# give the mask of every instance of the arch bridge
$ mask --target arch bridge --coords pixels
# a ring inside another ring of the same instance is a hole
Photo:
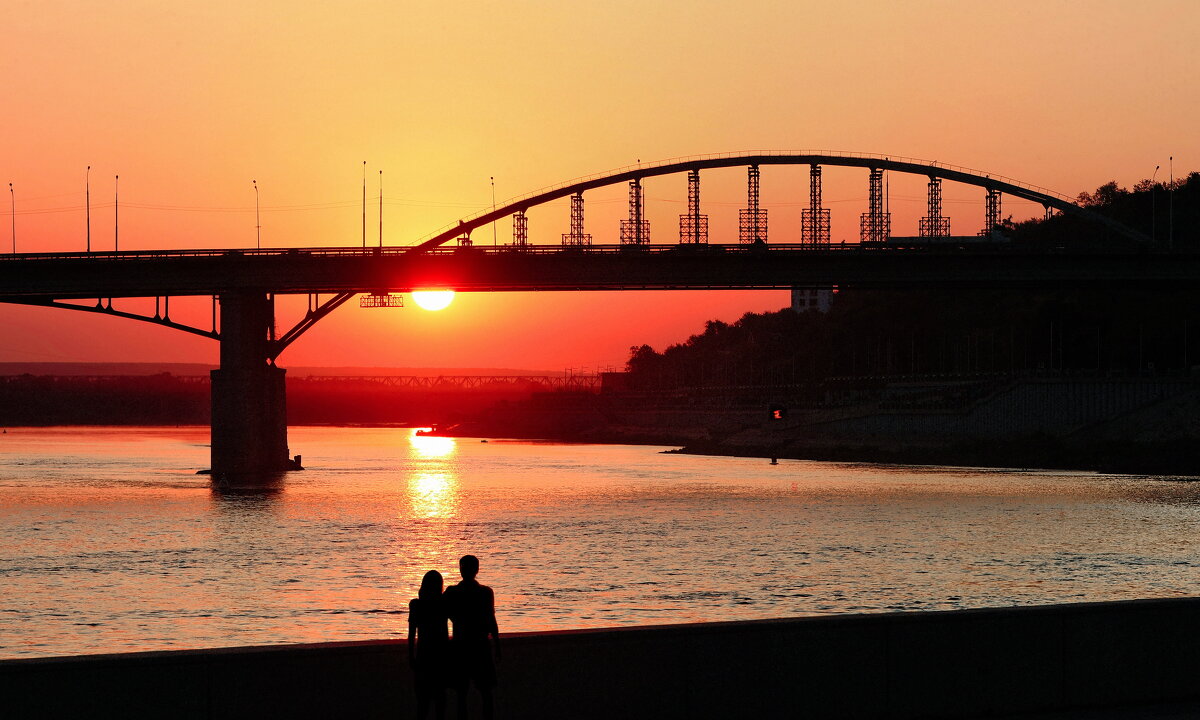
[[[468,238],[472,231],[506,217],[514,217],[514,246],[520,247],[528,241],[521,228],[525,226],[525,213],[531,208],[569,197],[573,198],[571,232],[563,235],[563,245],[590,245],[590,236],[582,232],[582,198],[585,191],[628,182],[630,186],[630,217],[622,223],[622,244],[649,244],[649,235],[639,223],[644,223],[641,182],[647,178],[684,173],[689,173],[688,212],[680,216],[680,243],[705,242],[707,221],[699,211],[700,171],[743,166],[748,170],[747,207],[739,213],[739,240],[743,242],[766,241],[765,212],[759,205],[759,169],[763,166],[810,166],[809,204],[802,223],[802,243],[818,244],[829,243],[829,210],[822,205],[822,170],[824,166],[861,168],[869,171],[868,209],[860,218],[860,241],[867,242],[888,240],[891,228],[881,178],[885,171],[929,177],[928,215],[922,219],[919,236],[937,240],[950,237],[948,218],[942,214],[941,193],[942,180],[980,187],[986,191],[984,234],[993,231],[1000,223],[1001,196],[1007,195],[1042,205],[1047,215],[1054,211],[1076,215],[1134,242],[1148,242],[1148,237],[1078,205],[1063,194],[1006,177],[939,162],[876,154],[833,152],[762,152],[702,155],[650,163],[640,163],[538,190],[507,201],[504,205],[449,226],[424,239],[414,248],[418,250],[435,248],[456,239]]]
[[[405,247],[344,248],[183,250],[0,255],[0,302],[60,308],[139,320],[220,340],[220,368],[212,372],[212,470],[216,484],[254,482],[292,467],[287,446],[284,371],[275,364],[282,351],[326,315],[361,293],[364,308],[402,304],[401,293],[428,286],[469,291],[777,288],[871,285],[1194,282],[1200,275],[1196,262],[1152,251],[1145,236],[1075,204],[1065,196],[1015,180],[940,163],[880,155],[805,152],[707,155],[632,166],[535,191],[463,220]],[[1040,204],[1046,211],[1073,214],[1094,224],[1097,235],[1128,238],[1129,252],[1088,254],[1022,253],[995,244],[1003,194]],[[768,242],[768,211],[759,204],[760,168],[775,165],[809,165],[809,199],[796,243]],[[701,212],[701,171],[742,166],[747,169],[747,204],[739,213],[736,244],[709,244],[708,216]],[[822,202],[822,168],[829,165],[867,170],[868,206],[859,218],[860,242],[847,245],[830,243],[830,210]],[[681,173],[688,175],[687,211],[680,215],[678,243],[651,245],[642,184],[648,178]],[[885,171],[928,177],[927,215],[920,220],[917,237],[895,244],[883,181]],[[629,188],[629,216],[620,222],[620,242],[594,245],[584,223],[584,192],[625,182]],[[940,200],[943,180],[984,189],[984,229],[978,236],[953,236]],[[527,211],[564,198],[571,198],[570,222],[557,245],[529,243]],[[170,319],[170,297],[212,296],[212,322],[202,328]],[[302,319],[284,332],[277,332],[274,304],[276,294],[307,294],[310,302]],[[470,233],[510,215],[513,220],[513,241],[495,249],[475,246]],[[155,297],[153,316],[114,308],[113,298]]]

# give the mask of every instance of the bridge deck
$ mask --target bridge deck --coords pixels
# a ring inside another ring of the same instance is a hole
[[[672,289],[781,289],[795,286],[1074,285],[1192,285],[1200,280],[1200,254],[1141,250],[1110,252],[1027,251],[1004,245],[971,245],[964,242],[919,248],[867,247],[858,244],[817,247],[797,245],[681,245],[560,247],[556,246],[454,248],[412,253],[410,248],[305,248],[266,250],[185,250],[79,254],[33,254],[0,256],[0,302],[49,299],[210,295],[229,292],[322,293],[401,291],[431,287],[484,292],[498,291]]]

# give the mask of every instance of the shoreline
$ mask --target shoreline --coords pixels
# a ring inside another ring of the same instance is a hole
[[[662,453],[704,456],[800,460],[827,462],[949,467],[971,467],[1010,470],[1054,470],[1142,476],[1164,476],[1179,480],[1200,480],[1200,459],[1190,446],[1182,443],[1128,444],[1123,448],[1108,444],[1102,447],[1072,446],[1043,439],[1035,443],[919,445],[883,447],[857,444],[817,445],[738,443],[700,440],[650,432],[628,432],[544,433],[514,434],[464,423],[454,427],[434,430],[430,435],[449,437],[594,444],[652,445],[673,447]]]
[[[1200,452],[1183,442],[1105,443],[1101,445],[1082,445],[1055,442],[1045,437],[1026,443],[975,443],[874,446],[859,444],[827,444],[783,442],[724,442],[639,428],[617,427],[560,433],[543,432],[513,433],[472,421],[439,428],[436,424],[404,422],[332,422],[288,425],[289,429],[316,428],[354,428],[431,430],[423,434],[432,436],[572,444],[639,445],[668,446],[662,453],[703,456],[801,460],[825,462],[925,466],[986,468],[1008,470],[1053,470],[1141,476],[1159,476],[1182,481],[1200,480]],[[20,430],[84,427],[98,428],[208,430],[204,424],[104,424],[60,424],[4,426],[4,435],[20,437]]]
[[[1021,462],[1004,462],[1000,456],[1008,453],[998,453],[987,450],[925,449],[914,451],[896,451],[874,448],[825,448],[803,453],[787,452],[776,454],[765,448],[728,449],[691,445],[685,445],[677,449],[664,452],[675,454],[770,458],[829,462],[948,467],[965,467],[1020,471],[1069,471],[1119,475],[1168,477],[1173,480],[1200,481],[1200,471],[1189,459],[1129,457],[1101,462],[1064,461],[1046,454],[1026,455]]]

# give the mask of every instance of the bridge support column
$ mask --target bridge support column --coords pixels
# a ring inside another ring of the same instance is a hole
[[[860,240],[865,243],[885,243],[890,237],[890,212],[886,211],[887,205],[884,191],[883,170],[878,168],[870,168],[869,181],[869,211],[860,215]]]
[[[760,170],[758,165],[750,165],[748,169],[747,192],[747,208],[739,210],[739,242],[743,244],[764,244],[767,239],[767,211],[759,207],[760,193]]]
[[[525,210],[519,210],[513,216],[513,249],[524,250],[528,248],[528,219]]]
[[[1002,195],[999,190],[992,188],[988,188],[985,204],[985,216],[984,227],[980,234],[982,236],[990,236],[997,230],[1000,223],[1001,209],[1001,199]]]
[[[576,192],[571,198],[570,232],[562,235],[562,245],[567,246],[581,247],[591,244],[591,234],[584,233],[584,201],[582,192]]]
[[[700,214],[700,183],[699,170],[693,169],[688,172],[688,213],[680,215],[680,224],[679,243],[684,244],[708,244],[708,216]]]
[[[950,237],[950,218],[942,216],[942,202],[941,179],[930,176],[928,190],[928,215],[920,219],[919,228],[919,236],[925,238],[943,239]]]
[[[830,242],[831,231],[830,210],[822,207],[822,173],[821,166],[813,163],[810,167],[810,203],[809,208],[802,210],[801,237],[801,243],[813,246],[828,246]]]
[[[289,458],[286,420],[285,371],[268,363],[271,336],[274,328],[273,298],[265,293],[229,293],[220,295],[220,368],[211,372],[211,464],[214,484],[218,486],[252,486],[269,484],[281,472],[295,467]]]
[[[629,185],[629,219],[620,222],[620,241],[622,246],[639,246],[649,244],[649,222],[644,219],[644,196],[640,178],[634,178]]]

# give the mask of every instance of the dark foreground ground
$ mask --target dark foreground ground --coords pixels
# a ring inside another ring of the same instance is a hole
[[[1195,720],[1200,717],[1200,702],[1187,702],[1104,709],[1081,710],[1007,716],[999,720]]]
[[[975,718],[1102,720],[1200,718],[1200,598],[939,612],[880,614],[511,635],[505,638],[498,696],[499,718],[866,718],[870,719]],[[378,641],[0,661],[0,696],[4,718],[265,718],[412,718],[415,704],[403,640]]]

